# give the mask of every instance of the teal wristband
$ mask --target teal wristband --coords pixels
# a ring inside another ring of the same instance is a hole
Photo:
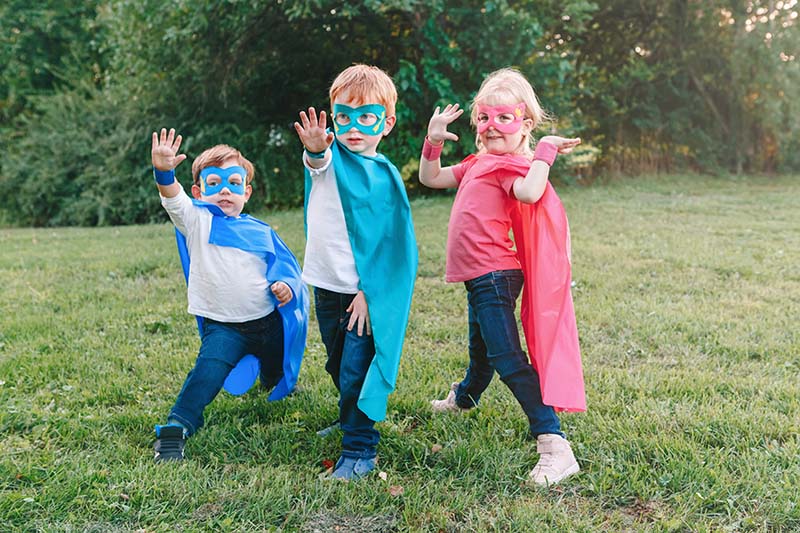
[[[168,171],[164,171],[157,169],[153,166],[153,172],[155,179],[158,184],[162,186],[166,186],[170,185],[175,182],[175,173],[174,168]]]
[[[312,152],[307,149],[305,149],[305,153],[307,154],[309,158],[314,159],[324,159],[327,149],[320,152]]]

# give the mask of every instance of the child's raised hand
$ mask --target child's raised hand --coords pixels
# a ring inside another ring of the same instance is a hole
[[[279,302],[279,308],[285,305],[291,300],[293,295],[291,290],[287,284],[281,281],[277,281],[271,284],[270,289],[275,296]]]
[[[566,138],[554,135],[549,135],[541,138],[539,142],[547,142],[556,146],[559,154],[569,154],[575,147],[581,143],[581,138]]]
[[[318,118],[314,107],[309,107],[307,114],[304,110],[300,112],[300,122],[295,122],[294,126],[303,144],[307,151],[316,153],[323,152],[330,146],[334,138],[333,132],[326,132],[326,114],[324,110],[320,112]]]
[[[427,135],[430,142],[434,144],[440,144],[447,140],[458,141],[458,136],[453,133],[447,131],[447,126],[456,120],[462,114],[464,110],[459,108],[459,104],[448,104],[440,113],[440,107],[437,106],[429,122],[428,131]]]
[[[152,163],[155,168],[161,171],[168,171],[177,167],[187,156],[183,154],[176,155],[182,142],[182,135],[175,135],[175,129],[171,128],[168,133],[164,127],[160,132],[160,136],[155,132],[152,133],[152,144],[151,153]]]

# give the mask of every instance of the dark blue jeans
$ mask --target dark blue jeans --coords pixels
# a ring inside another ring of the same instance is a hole
[[[375,355],[374,339],[364,331],[361,337],[357,334],[357,325],[350,331],[346,330],[352,313],[346,311],[355,296],[354,294],[343,294],[315,287],[315,309],[322,339],[328,356],[326,368],[340,394],[339,403],[339,419],[343,433],[342,444],[342,455],[357,458],[370,458],[375,457],[380,435],[374,428],[375,422],[368,417],[358,408],[357,404],[367,371]]]
[[[284,347],[282,320],[277,309],[265,317],[242,323],[224,323],[205,318],[201,345],[195,365],[188,375],[167,420],[180,422],[187,430],[188,435],[195,433],[204,423],[203,412],[206,406],[216,397],[231,369],[247,354],[254,354],[260,361],[260,377],[262,385],[266,387],[275,386],[282,376],[283,355]]]
[[[469,337],[469,349],[470,363],[465,377],[456,390],[456,402],[460,407],[469,408],[477,404],[482,394],[490,383],[496,371],[518,401],[529,420],[531,435],[536,436],[549,433],[563,435],[560,430],[560,422],[552,407],[543,404],[538,374],[522,349],[515,314],[516,300],[520,293],[524,280],[521,270],[493,271],[464,283],[468,292]]]

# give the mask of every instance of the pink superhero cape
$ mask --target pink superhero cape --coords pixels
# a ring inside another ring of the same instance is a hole
[[[548,181],[543,197],[534,204],[517,203],[511,214],[514,239],[525,281],[521,306],[521,320],[531,362],[539,376],[544,404],[552,406],[558,411],[586,411],[586,401],[578,334],[571,292],[570,236],[566,212],[553,187]],[[499,156],[484,154],[476,158],[472,170],[479,175],[499,173],[525,176],[530,168],[531,162],[520,156]]]

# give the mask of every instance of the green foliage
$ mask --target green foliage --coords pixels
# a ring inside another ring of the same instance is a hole
[[[0,161],[0,184],[24,184],[20,195],[0,199],[2,219],[37,225],[133,223],[163,217],[147,169],[148,132],[164,126],[177,128],[186,138],[185,149],[191,159],[210,144],[225,143],[238,147],[256,166],[255,194],[250,206],[283,207],[300,205],[303,185],[299,143],[292,126],[301,108],[328,108],[328,86],[339,71],[355,62],[376,64],[392,75],[399,90],[398,125],[380,148],[402,171],[411,195],[432,194],[415,179],[419,152],[432,108],[452,101],[467,106],[487,73],[511,64],[528,76],[545,108],[557,119],[547,129],[567,135],[580,135],[587,144],[579,161],[560,160],[553,179],[574,182],[608,172],[691,170],[716,173],[792,171],[800,168],[800,66],[797,10],[791,3],[672,0],[668,1],[506,0],[408,0],[340,2],[325,0],[284,0],[280,2],[118,0],[30,3],[13,0],[0,8],[0,144],[6,157]],[[444,161],[453,163],[474,150],[474,135],[465,116],[453,126],[461,141],[445,146]],[[187,184],[188,163],[178,174]]]

